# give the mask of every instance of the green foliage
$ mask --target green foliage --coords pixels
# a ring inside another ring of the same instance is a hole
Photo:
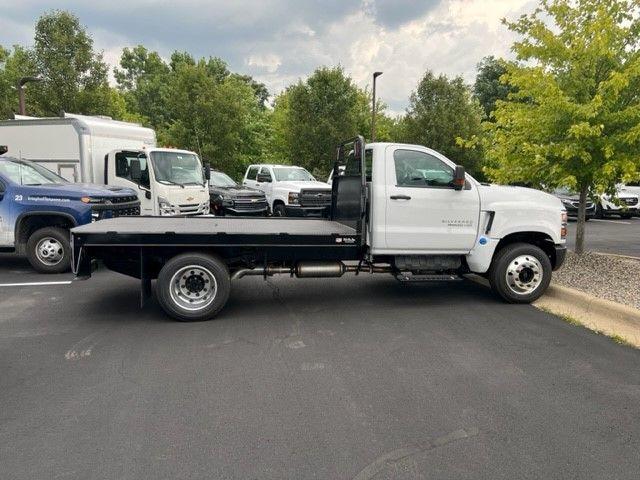
[[[542,2],[542,9],[508,24],[510,29],[525,37],[513,47],[522,63],[509,66],[505,80],[519,91],[508,96],[510,101],[497,103],[495,125],[487,125],[491,138],[490,157],[495,163],[488,171],[493,178],[503,181],[528,181],[552,186],[565,184],[581,189],[593,187],[600,191],[612,191],[617,182],[637,175],[640,150],[640,98],[637,93],[640,86],[640,56],[637,49],[640,38],[640,22],[632,13],[632,1],[618,0],[604,3],[591,0]],[[554,26],[548,26],[543,19],[544,14],[553,20]]]
[[[506,100],[512,89],[511,86],[499,80],[507,71],[507,63],[502,59],[497,59],[492,56],[486,56],[478,65],[478,71],[475,82],[473,86],[473,93],[479,102],[483,110],[485,120],[490,119],[497,100]]]
[[[18,111],[18,98],[16,86],[20,78],[24,76],[33,76],[36,70],[30,52],[24,48],[19,46],[14,46],[12,51],[0,47],[0,119],[10,118],[12,114]],[[27,94],[26,97],[26,104],[27,112],[37,112],[39,109],[33,97]],[[27,93],[37,87],[37,84],[30,84],[26,87]]]
[[[473,97],[461,77],[450,79],[444,75],[436,76],[428,70],[410,97],[410,104],[404,117],[400,120],[396,135],[401,142],[421,144],[440,152],[457,163],[462,165],[473,174],[481,173],[480,167],[481,153],[459,145],[458,138],[471,138],[481,133],[481,107]]]
[[[638,176],[640,152],[640,54],[638,49],[640,38],[640,24],[636,0],[611,0],[604,2],[593,0],[544,0],[536,11],[513,22],[507,22],[507,27],[523,37],[512,46],[519,62],[508,66],[505,80],[515,89],[506,101],[497,101],[494,123],[486,123],[488,137],[486,143],[490,162],[485,170],[492,179],[502,182],[523,182],[550,187],[564,185],[575,187],[586,202],[586,192],[614,192],[616,183]],[[581,229],[584,219],[579,218],[577,252],[582,250]]]
[[[357,87],[345,73],[341,67],[323,67],[317,69],[305,82],[301,81],[289,87],[276,98],[272,120],[274,137],[272,145],[271,158],[278,163],[292,163],[305,167],[319,178],[325,178],[333,166],[337,144],[358,134],[368,135],[371,129],[370,94]],[[390,137],[390,127],[383,114],[384,104],[380,103],[377,109],[378,140]]]

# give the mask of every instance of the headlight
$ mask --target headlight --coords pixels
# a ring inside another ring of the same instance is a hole
[[[299,198],[299,193],[297,192],[289,192],[288,197],[288,203],[291,204],[297,204],[299,203],[298,196]]]
[[[173,209],[171,204],[168,200],[163,197],[158,197],[158,201],[159,211],[160,215],[169,216],[173,214]]]

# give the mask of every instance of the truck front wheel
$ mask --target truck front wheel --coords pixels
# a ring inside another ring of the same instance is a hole
[[[35,231],[28,239],[26,252],[28,260],[35,270],[42,273],[62,273],[70,270],[71,258],[71,250],[68,230],[57,227],[46,227]]]
[[[496,294],[509,303],[531,303],[544,294],[550,282],[552,273],[552,266],[549,258],[542,249],[534,245],[525,243],[515,243],[506,246],[496,253],[490,268],[488,278],[492,289]]]
[[[156,285],[156,295],[161,306],[168,315],[180,321],[198,321],[211,319],[223,308],[227,301],[230,293],[230,278],[228,269],[225,263],[218,258],[211,255],[190,253],[176,256],[168,261],[160,271]]]

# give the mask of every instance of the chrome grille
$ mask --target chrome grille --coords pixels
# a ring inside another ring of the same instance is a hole
[[[198,213],[199,205],[200,204],[179,204],[178,206],[181,214],[193,214]]]
[[[626,198],[622,199],[622,202],[629,206],[633,206],[638,204],[638,198],[636,197],[632,197],[634,198]]]

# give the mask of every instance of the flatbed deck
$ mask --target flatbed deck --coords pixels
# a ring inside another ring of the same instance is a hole
[[[233,217],[189,217],[185,218],[167,217],[121,217],[123,218],[108,219],[77,227],[72,230],[75,247],[108,246],[191,246],[195,245],[212,246],[275,246],[279,247],[310,246],[355,246],[360,244],[360,236],[356,229],[339,222],[323,219],[259,218]]]

